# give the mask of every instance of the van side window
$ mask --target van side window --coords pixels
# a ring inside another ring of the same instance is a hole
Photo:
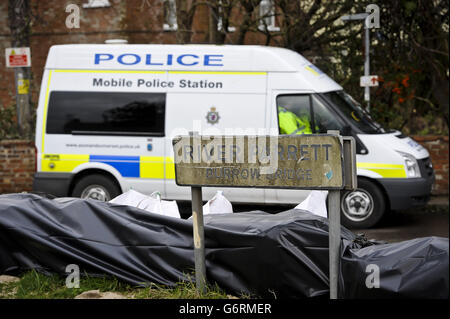
[[[50,95],[46,130],[47,134],[86,134],[109,135],[131,135],[164,136],[166,93],[140,93],[118,92],[85,92],[53,91]]]
[[[282,134],[294,135],[297,134],[312,134],[313,130],[311,116],[310,95],[280,95],[276,97],[278,117],[279,133]]]
[[[313,103],[313,113],[316,133],[327,133],[328,130],[337,130],[341,131],[344,126],[341,120],[328,109],[318,98],[313,95],[312,97]]]

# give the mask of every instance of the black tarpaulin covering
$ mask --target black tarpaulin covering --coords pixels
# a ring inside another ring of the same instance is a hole
[[[125,282],[140,286],[152,283],[172,286],[183,280],[193,280],[194,259],[191,221],[162,216],[132,207],[94,201],[70,198],[50,199],[31,194],[0,195],[0,274],[12,274],[30,269],[65,274],[66,265],[77,264],[81,271],[94,275],[112,275]],[[328,297],[328,223],[325,219],[300,210],[290,210],[274,215],[259,211],[235,214],[205,215],[205,235],[207,280],[234,294],[244,293],[264,297]],[[357,298],[392,296],[421,297],[425,294],[429,297],[448,297],[448,239],[428,238],[396,244],[365,246],[369,244],[342,226],[341,276],[341,296]],[[380,266],[381,288],[367,289],[365,283],[367,275],[365,266],[373,262]]]
[[[341,274],[340,293],[342,298],[449,298],[449,242],[448,238],[426,237],[395,243],[379,245],[374,245],[362,248],[352,249],[350,244],[344,240],[345,250],[341,258]],[[375,287],[375,276],[379,277],[379,286]]]

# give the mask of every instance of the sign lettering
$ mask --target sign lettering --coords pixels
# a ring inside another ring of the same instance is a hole
[[[295,136],[240,136],[231,137],[217,136],[187,136],[175,138],[173,142],[174,146],[176,179],[177,185],[190,186],[255,187],[307,189],[338,189],[343,188],[342,145],[339,137],[330,135],[299,135]]]

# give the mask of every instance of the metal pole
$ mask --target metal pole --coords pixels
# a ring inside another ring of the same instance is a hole
[[[365,56],[364,71],[364,75],[369,77],[370,73],[370,54],[369,56],[370,50],[370,30],[368,26],[366,24],[366,20],[364,20],[365,32]],[[367,111],[370,112],[370,87],[366,86],[365,89],[365,99],[367,102]]]
[[[341,240],[340,231],[340,190],[330,190],[328,194],[328,208],[329,230],[329,270],[330,292],[330,299],[338,299],[338,279],[339,269],[340,247],[340,238]],[[332,130],[328,130],[327,134],[340,136],[339,131]],[[344,140],[340,137],[342,145]],[[344,152],[344,146],[343,149]]]
[[[329,269],[330,291],[330,299],[338,299],[338,277],[339,269],[340,247],[340,190],[333,190],[329,191],[328,198],[328,207],[329,211],[328,215],[329,219]]]
[[[197,186],[191,186],[192,204],[193,228],[194,250],[195,266],[196,284],[197,290],[202,293],[205,293],[206,279],[205,250],[204,233],[203,212],[202,207],[202,188]]]
[[[23,130],[22,123],[22,112],[23,108],[21,104],[21,100],[19,96],[19,80],[23,80],[23,74],[19,71],[18,67],[14,69],[15,73],[16,95],[16,106],[17,124],[18,130],[21,135]]]
[[[26,68],[19,67],[21,68],[15,68],[16,97],[17,122],[19,133],[25,138],[29,138],[31,133],[30,130],[31,129],[30,124],[31,108],[30,104],[29,91],[29,70]]]

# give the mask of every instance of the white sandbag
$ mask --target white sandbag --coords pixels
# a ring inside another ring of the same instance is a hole
[[[130,190],[116,197],[109,201],[111,203],[121,204],[140,208],[139,206],[142,201],[148,198],[146,197],[149,197],[145,195],[133,190]]]
[[[152,203],[149,203],[149,209],[151,204],[156,213],[159,213],[166,216],[169,216],[177,218],[181,218],[180,215],[178,207],[176,201],[173,201],[161,200],[161,196],[159,192],[155,192],[150,195],[149,200],[152,200]]]
[[[328,191],[323,191],[313,190],[305,200],[295,207],[295,209],[300,209],[311,212],[313,214],[327,218],[327,214],[326,201],[328,193]]]
[[[133,190],[129,190],[129,191],[118,196],[110,201],[108,202],[119,204],[136,207],[154,213],[172,217],[180,218],[178,207],[176,201],[171,201],[161,200],[160,192],[155,192],[148,196],[145,195]]]
[[[218,214],[233,213],[233,210],[231,202],[223,195],[223,191],[217,191],[217,192],[214,197],[207,202],[203,207],[203,214]]]

